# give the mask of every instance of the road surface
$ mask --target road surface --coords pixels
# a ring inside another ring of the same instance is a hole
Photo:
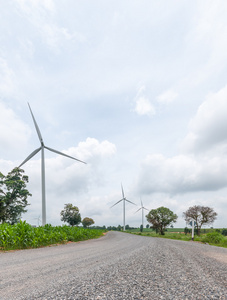
[[[197,243],[138,236],[119,232],[110,232],[98,239],[64,245],[36,249],[7,252],[0,252],[0,300],[45,299],[79,299],[83,300],[90,299],[114,299],[118,300],[127,299],[146,299],[150,300],[157,299],[193,299],[227,299],[227,249]]]

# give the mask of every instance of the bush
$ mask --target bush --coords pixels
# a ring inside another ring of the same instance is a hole
[[[211,232],[206,234],[202,239],[202,242],[206,242],[212,244],[217,244],[221,243],[224,239],[223,235],[221,233],[214,231],[216,232]]]
[[[223,234],[221,235],[227,236],[227,229],[225,229],[227,228],[223,229],[221,233]]]

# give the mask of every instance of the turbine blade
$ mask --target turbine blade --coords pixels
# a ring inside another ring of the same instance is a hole
[[[35,127],[39,138],[41,144],[43,145],[44,144],[43,141],[41,134],[41,133],[35,119],[30,106],[28,102],[28,104],[29,108],[32,116]]]
[[[142,208],[148,211],[150,210],[144,207]]]
[[[122,198],[121,200],[120,200],[110,207],[111,209],[113,207],[123,200]]]
[[[140,208],[134,213],[136,213],[140,210],[142,209]]]
[[[136,204],[127,199],[125,199],[126,201],[132,204],[136,205]]]
[[[124,193],[123,187],[121,183],[122,194],[123,198],[125,198]]]
[[[43,148],[41,147],[39,147],[39,148],[35,150],[21,163],[18,168],[19,168],[29,160],[35,155]]]
[[[66,154],[59,151],[53,149],[46,146],[43,147],[47,149],[48,149],[48,150],[63,156],[73,159],[82,163],[86,164],[86,162],[80,160]]]

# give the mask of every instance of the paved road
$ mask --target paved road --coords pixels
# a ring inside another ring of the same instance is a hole
[[[227,299],[227,249],[204,245],[196,243],[137,236],[118,232],[110,232],[100,239],[58,246],[37,249],[0,253],[0,300],[43,299],[57,299],[61,300],[68,299],[114,299],[118,300],[127,299],[146,299],[150,300],[157,299]]]

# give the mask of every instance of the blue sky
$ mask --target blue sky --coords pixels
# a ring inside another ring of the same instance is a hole
[[[227,43],[227,1],[187,1],[181,0],[155,1],[151,0],[123,1],[95,1],[13,0],[1,2],[0,37],[0,171],[5,174],[21,163],[33,150],[39,147],[39,142],[27,104],[30,104],[46,145],[87,162],[83,165],[46,151],[46,174],[47,222],[54,225],[61,224],[60,213],[66,203],[72,203],[79,207],[82,217],[92,217],[98,225],[122,225],[122,204],[109,208],[121,198],[121,182],[128,199],[138,204],[138,208],[128,204],[126,208],[126,225],[141,226],[141,213],[134,213],[139,207],[141,198],[148,210],[164,205],[178,214],[178,221],[175,226],[186,226],[181,214],[192,205],[204,205],[212,207],[219,215],[213,226],[226,228],[227,198]],[[22,218],[35,225],[41,212],[40,153],[22,167],[29,178],[29,190],[32,194],[27,214]]]

